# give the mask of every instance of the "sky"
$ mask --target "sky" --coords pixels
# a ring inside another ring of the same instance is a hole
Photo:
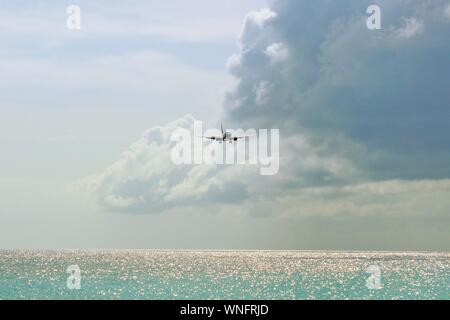
[[[298,249],[327,250],[450,250],[450,104],[450,1],[446,0],[337,0],[158,1],[0,1],[0,248]],[[171,133],[178,128],[192,128],[193,120],[200,120],[210,129],[222,120],[227,128],[274,128],[280,130],[280,172],[264,177],[254,165],[176,165],[170,161]],[[81,10],[81,30],[69,30],[66,26],[68,5],[78,5]],[[367,29],[368,5],[380,6],[381,30]]]

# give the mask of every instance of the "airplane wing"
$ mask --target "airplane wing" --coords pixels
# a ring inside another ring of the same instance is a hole
[[[248,134],[250,135],[240,136],[236,136],[232,138],[234,139],[240,139],[248,137],[258,136],[255,134]]]

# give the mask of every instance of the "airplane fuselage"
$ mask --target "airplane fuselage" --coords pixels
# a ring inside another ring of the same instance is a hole
[[[215,141],[218,141],[219,143],[224,142],[228,142],[233,143],[231,142],[236,141],[241,138],[245,138],[243,137],[233,137],[232,133],[224,130],[222,124],[221,127],[221,136],[206,136],[205,138]]]
[[[215,140],[221,142],[226,142],[230,141],[228,142],[236,141],[237,139],[238,138],[233,138],[231,133],[229,132],[224,132],[223,136],[216,137]]]

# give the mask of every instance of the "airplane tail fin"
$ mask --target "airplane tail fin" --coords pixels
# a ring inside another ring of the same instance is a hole
[[[223,126],[221,122],[221,128],[222,136],[224,133]]]

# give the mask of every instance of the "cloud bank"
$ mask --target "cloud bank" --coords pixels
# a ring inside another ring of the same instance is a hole
[[[228,61],[230,72],[239,79],[239,87],[228,95],[226,114],[234,123],[256,126],[277,126],[289,135],[305,134],[314,144],[333,145],[337,148],[329,148],[329,153],[337,153],[348,158],[372,179],[449,178],[450,144],[450,110],[449,106],[450,60],[450,25],[446,17],[449,1],[379,1],[382,19],[382,30],[371,31],[366,28],[366,8],[374,1],[352,1],[343,3],[334,1],[288,1],[280,0],[268,11],[253,12],[247,16],[244,29],[240,37],[240,52]],[[360,152],[347,148],[352,143]]]
[[[171,141],[170,134],[175,128],[191,128],[194,120],[190,115],[160,127],[149,129],[120,159],[103,172],[87,180],[103,208],[113,211],[153,213],[189,207],[210,212],[223,209],[235,209],[254,216],[278,215],[288,219],[306,219],[354,217],[358,219],[373,216],[389,219],[407,216],[417,222],[433,218],[437,224],[448,220],[450,180],[450,136],[447,131],[450,126],[450,72],[450,21],[448,17],[448,1],[412,1],[405,0],[377,1],[381,8],[382,30],[371,31],[366,28],[366,9],[373,1],[338,2],[330,0],[313,1],[277,0],[271,7],[248,13],[239,40],[239,52],[228,60],[227,67],[238,83],[233,91],[228,93],[223,113],[227,124],[239,128],[279,128],[281,136],[280,158],[280,173],[272,177],[261,177],[254,166],[175,166],[170,160]]]
[[[181,206],[202,206],[214,203],[219,204],[232,202],[236,204],[248,197],[247,185],[239,181],[238,171],[246,168],[237,168],[215,165],[175,165],[171,159],[171,151],[177,142],[172,140],[171,136],[175,129],[183,128],[192,131],[195,119],[189,115],[160,127],[155,127],[146,131],[141,139],[130,146],[129,150],[123,153],[122,157],[102,173],[85,179],[83,183],[96,193],[101,205],[112,211],[128,211],[140,213],[153,213]]]

